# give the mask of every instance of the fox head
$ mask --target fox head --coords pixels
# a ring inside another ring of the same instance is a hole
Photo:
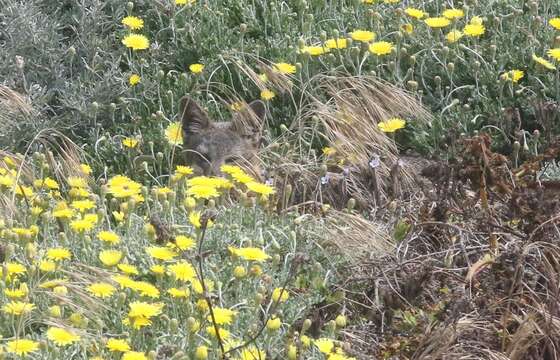
[[[186,96],[180,100],[179,116],[182,124],[183,146],[186,157],[186,161],[198,174],[211,175],[220,175],[220,167],[227,163],[254,163],[257,151],[260,145],[266,109],[264,103],[259,100],[255,100],[239,111],[230,122],[214,122],[210,120],[206,112],[190,97]]]

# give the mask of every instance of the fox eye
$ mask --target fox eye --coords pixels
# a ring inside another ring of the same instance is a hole
[[[237,157],[228,157],[230,158],[226,158],[224,162],[227,164],[235,164],[238,159]]]

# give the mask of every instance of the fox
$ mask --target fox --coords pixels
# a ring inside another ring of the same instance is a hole
[[[197,102],[189,96],[184,96],[179,102],[179,116],[182,127],[184,159],[187,165],[191,166],[195,174],[207,176],[217,176],[221,174],[220,168],[225,164],[251,164],[253,175],[258,176],[257,153],[261,145],[266,111],[266,107],[263,101],[255,100],[249,103],[236,113],[231,121],[225,122],[214,122]]]

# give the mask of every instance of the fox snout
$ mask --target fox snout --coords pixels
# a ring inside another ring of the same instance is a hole
[[[221,176],[221,165],[235,163],[240,165],[245,162],[251,164],[255,164],[256,155],[261,139],[266,110],[264,103],[258,100],[252,102],[236,113],[231,122],[214,122],[210,120],[206,112],[193,100],[189,97],[182,97],[180,104],[180,115],[182,126],[183,144],[186,163],[194,169],[195,173],[207,176]]]

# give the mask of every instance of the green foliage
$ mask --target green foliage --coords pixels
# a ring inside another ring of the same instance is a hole
[[[377,2],[371,5],[353,1],[271,1],[215,0],[184,6],[174,5],[172,1],[135,1],[131,7],[121,1],[91,1],[69,0],[56,2],[3,0],[0,21],[5,25],[0,46],[0,75],[8,86],[29,96],[42,114],[40,122],[20,125],[0,146],[24,150],[36,133],[45,128],[57,128],[85,145],[88,153],[95,153],[94,144],[112,153],[106,160],[110,166],[120,167],[118,136],[142,136],[145,148],[150,141],[160,146],[162,129],[175,118],[178,98],[187,93],[196,93],[218,119],[229,118],[227,104],[234,101],[232,95],[248,101],[257,97],[266,84],[247,77],[241,67],[248,67],[259,73],[259,61],[300,63],[290,93],[278,94],[271,102],[271,133],[276,134],[281,124],[290,124],[297,119],[299,108],[316,96],[325,96],[310,80],[319,73],[375,74],[391,83],[412,89],[436,116],[437,120],[429,129],[410,123],[406,136],[400,137],[401,145],[427,151],[449,142],[461,134],[482,130],[494,132],[504,150],[526,130],[526,140],[534,129],[557,133],[556,121],[545,123],[531,107],[535,102],[557,100],[560,95],[556,72],[544,69],[532,60],[532,54],[545,57],[548,49],[553,47],[557,32],[546,20],[558,14],[559,5],[548,0],[535,5],[498,1],[476,2],[463,5],[464,16],[442,30],[429,28],[422,20],[413,19],[403,12],[404,5]],[[379,39],[394,44],[394,51],[389,55],[379,57],[369,53],[365,45],[353,40],[348,49],[334,50],[328,55],[313,57],[297,53],[302,44],[318,44],[324,39],[339,36],[345,39],[355,29],[373,30]],[[120,42],[129,31],[119,22],[129,14],[144,19],[144,28],[136,31],[147,36],[151,44],[150,50],[130,52]],[[450,44],[444,37],[451,29],[461,30],[475,16],[481,16],[486,32],[480,37],[465,36]],[[440,15],[445,5],[441,1],[426,3],[419,1],[410,4],[434,16]],[[525,76],[517,83],[500,79],[501,74],[514,69],[524,70]],[[522,122],[517,127],[503,112],[509,107],[519,107]],[[199,62],[207,66],[201,75],[190,74],[188,65]],[[141,83],[131,88],[127,78],[133,73],[141,75]],[[413,29],[410,34],[402,28],[410,25]],[[18,68],[17,55],[24,63]]]

